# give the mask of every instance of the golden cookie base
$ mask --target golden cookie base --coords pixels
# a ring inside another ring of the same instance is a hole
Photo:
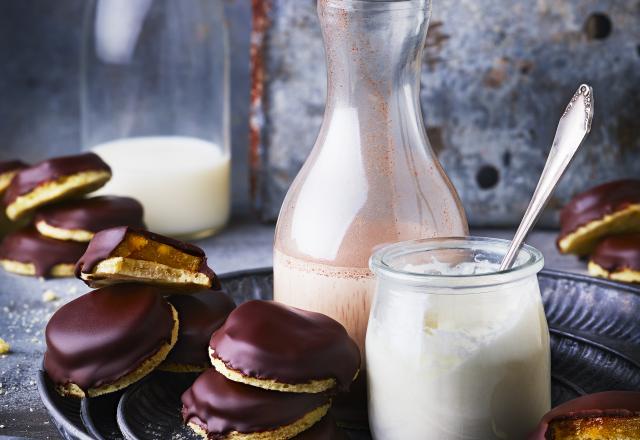
[[[118,391],[140,380],[153,371],[159,365],[163,362],[177,341],[179,325],[178,314],[174,307],[170,305],[174,324],[172,329],[170,342],[163,344],[155,354],[143,361],[139,367],[110,384],[94,388],[89,388],[86,392],[77,385],[73,383],[69,383],[64,385],[56,385],[56,391],[63,396],[70,396],[79,398],[94,397]]]
[[[593,261],[589,261],[588,266],[588,271],[590,275],[597,277],[604,278],[616,281],[630,283],[640,283],[640,271],[627,268],[617,271],[611,272],[602,267]]]
[[[246,376],[235,370],[228,368],[224,362],[215,356],[215,351],[209,347],[209,355],[212,364],[217,371],[228,379],[233,381],[238,382],[268,390],[274,391],[294,393],[321,393],[335,388],[336,384],[336,380],[332,378],[321,380],[311,380],[307,383],[295,384],[284,383],[271,379],[262,379]]]
[[[237,431],[233,431],[225,435],[216,438],[227,440],[289,440],[302,432],[307,430],[322,419],[327,413],[330,407],[330,402],[313,410],[306,414],[301,418],[291,424],[283,426],[273,430],[250,433],[241,433]],[[188,425],[194,432],[205,439],[209,438],[205,429],[199,425],[193,422],[189,422]]]
[[[56,227],[49,224],[42,220],[35,224],[36,228],[41,235],[51,238],[64,241],[89,242],[95,234],[91,231],[78,229],[65,229]]]
[[[55,201],[76,195],[86,194],[103,186],[111,177],[111,173],[106,171],[87,171],[60,178],[54,181],[44,183],[38,186],[30,192],[19,197],[6,207],[6,214],[12,221],[42,205]]]
[[[12,260],[8,260],[0,260],[0,264],[3,268],[5,270],[12,273],[29,276],[36,276],[36,269],[34,263],[25,263]],[[54,266],[53,266],[48,276],[59,278],[66,277],[73,277],[75,264],[59,264]]]
[[[121,282],[134,281],[157,285],[163,285],[178,288],[192,288],[203,289],[211,287],[211,279],[202,273],[179,269],[153,262],[120,257],[114,257],[103,260],[96,265],[91,273],[81,272],[81,279],[88,282],[93,287],[97,287],[109,285]]]
[[[558,246],[561,253],[567,253],[581,255],[589,255],[597,245],[601,238],[608,235],[614,235],[633,232],[640,232],[640,204],[633,204],[624,209],[605,216],[601,219],[590,222],[574,231],[558,241]]]
[[[17,171],[10,171],[0,174],[0,194],[5,193],[3,192],[7,189],[11,182],[13,178],[17,173]]]
[[[640,417],[624,417],[600,416],[598,417],[581,419],[577,418],[571,418],[553,421],[549,429],[552,433],[552,438],[558,440],[635,440],[640,439]]]

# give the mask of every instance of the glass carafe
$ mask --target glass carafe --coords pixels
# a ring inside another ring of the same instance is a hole
[[[141,201],[145,209],[145,222],[150,230],[168,235],[193,238],[209,235],[226,225],[230,209],[230,182],[228,56],[226,28],[222,1],[206,0],[93,0],[86,3],[81,70],[81,99],[83,147],[99,154],[113,168],[113,179],[99,192],[108,194],[132,196]]]
[[[376,246],[397,241],[438,236],[464,236],[468,231],[466,220],[459,198],[429,145],[423,124],[419,99],[421,61],[430,10],[430,0],[380,1],[348,0],[318,0],[318,9],[325,45],[328,76],[328,90],[324,119],[314,148],[288,192],[280,212],[276,229],[274,259],[275,299],[294,306],[324,313],[340,321],[363,350],[374,279],[368,268],[368,260]]]

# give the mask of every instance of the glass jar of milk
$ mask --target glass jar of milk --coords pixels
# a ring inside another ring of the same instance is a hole
[[[376,288],[366,339],[370,424],[374,438],[378,440],[414,439],[451,440],[473,439],[482,440],[500,439],[519,440],[525,438],[550,408],[550,351],[549,334],[536,275],[544,264],[540,251],[524,245],[512,270],[499,272],[499,264],[510,243],[504,240],[471,237],[418,240],[398,243],[380,249],[371,257],[370,266],[376,277]]]
[[[81,102],[83,147],[99,154],[113,168],[113,178],[100,192],[104,194],[125,195],[137,198],[145,207],[145,221],[149,229],[163,234],[187,238],[195,238],[210,235],[224,226],[229,216],[230,204],[230,181],[228,59],[227,37],[222,2],[207,0],[95,0],[87,4],[81,65]]]

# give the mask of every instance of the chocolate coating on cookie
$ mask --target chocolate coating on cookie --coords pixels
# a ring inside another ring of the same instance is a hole
[[[111,172],[110,168],[95,152],[76,155],[59,157],[47,160],[22,170],[17,173],[4,196],[4,204],[8,205],[15,201],[17,198],[30,192],[40,185],[49,182],[54,181],[62,177],[89,171],[102,171]]]
[[[221,291],[208,290],[189,295],[180,294],[168,297],[168,301],[174,306],[178,313],[180,324],[177,343],[167,357],[165,362],[190,365],[209,365],[209,358],[207,348],[212,333],[222,325],[231,311],[235,308],[235,304],[231,298]]]
[[[320,394],[285,393],[267,390],[228,380],[214,369],[210,368],[199,376],[194,383],[182,396],[182,415],[185,422],[193,422],[205,429],[212,438],[235,431],[246,433],[269,431],[295,422],[311,411],[330,402],[326,395]]]
[[[632,204],[640,203],[640,180],[634,179],[626,179],[606,183],[593,188],[577,195],[563,208],[560,214],[561,231],[559,237],[561,239],[592,221],[598,220],[605,216],[616,212],[623,209]]]
[[[529,440],[547,440],[546,433],[550,423],[555,419],[606,416],[615,416],[619,417],[640,416],[640,392],[626,391],[609,391],[582,396],[562,404],[554,408],[543,417],[539,425],[529,438]]]
[[[194,245],[167,237],[146,230],[125,226],[108,229],[98,232],[90,242],[86,251],[78,261],[75,268],[76,277],[81,278],[81,273],[90,273],[100,261],[107,259],[124,239],[127,233],[136,233],[150,240],[173,247],[184,253],[201,258],[202,260],[200,265],[199,272],[204,274],[211,279],[211,287],[218,290],[221,286],[219,281],[212,269],[207,266],[207,259],[204,251],[200,248]]]
[[[613,272],[628,269],[640,271],[640,233],[635,234],[628,234],[611,236],[606,238],[598,244],[590,258],[594,262],[609,272]]]
[[[143,219],[143,207],[137,200],[127,197],[102,196],[85,199],[72,200],[44,207],[38,211],[35,217],[35,223],[42,221],[57,228],[72,230],[84,230],[96,233],[102,230],[119,226],[130,226],[138,228],[144,228]]]
[[[11,172],[23,169],[28,167],[28,164],[20,160],[9,160],[5,161],[0,161],[0,174]]]
[[[306,383],[312,380],[320,380],[335,378],[339,389],[347,390],[360,366],[360,352],[355,342],[350,338],[342,325],[328,316],[291,307],[271,301],[250,301],[241,305],[232,312],[223,326],[213,334],[209,347],[215,351],[215,357],[224,362],[227,367],[246,376],[262,379],[273,379],[283,383],[292,384]]]
[[[171,307],[155,287],[138,284],[121,284],[92,291],[62,306],[50,319],[45,331],[47,348],[44,357],[44,369],[52,380],[59,385],[74,383],[84,390],[110,384],[139,367],[144,361],[154,355],[162,345],[170,342],[174,323]]]
[[[83,254],[87,247],[84,243],[61,241],[43,236],[31,226],[14,232],[6,236],[0,245],[0,259],[16,261],[23,263],[30,263],[34,265],[35,269],[35,275],[45,277],[49,276],[54,266],[61,264],[74,264]]]

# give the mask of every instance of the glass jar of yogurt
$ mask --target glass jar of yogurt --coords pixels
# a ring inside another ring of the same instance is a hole
[[[374,438],[379,440],[414,439],[446,440],[479,439],[524,439],[550,407],[550,354],[549,333],[536,276],[543,266],[543,254],[529,246],[523,246],[512,269],[499,272],[499,264],[509,245],[509,241],[487,238],[463,238],[439,238],[396,243],[377,250],[370,259],[370,266],[376,277],[376,288],[366,338],[366,358],[369,393],[369,419]]]

